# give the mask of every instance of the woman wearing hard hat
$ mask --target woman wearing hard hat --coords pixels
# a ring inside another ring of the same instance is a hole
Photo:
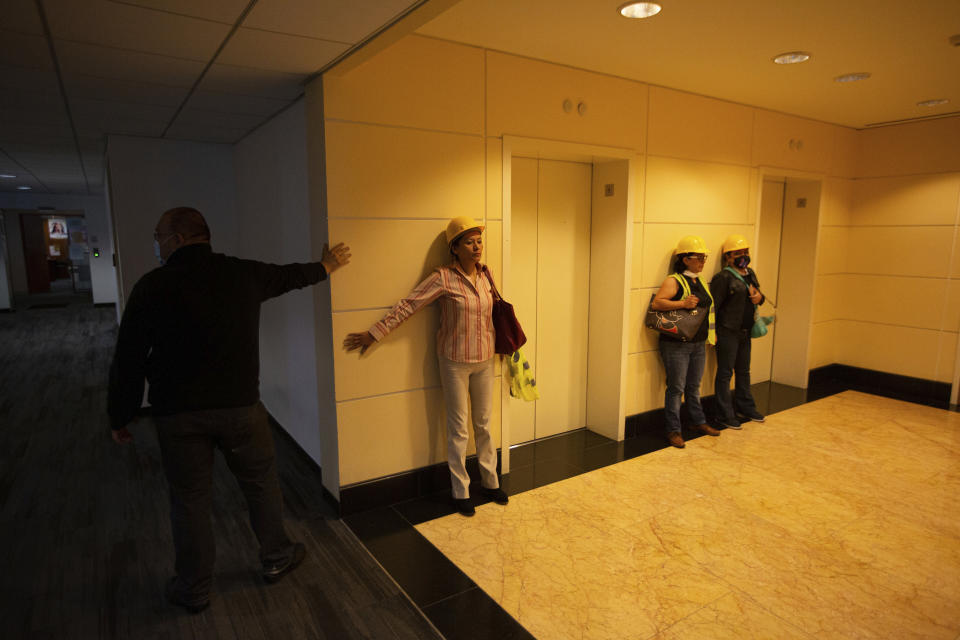
[[[401,300],[378,322],[364,332],[348,334],[343,344],[348,351],[360,348],[361,354],[375,342],[379,341],[414,313],[435,300],[440,300],[441,320],[437,338],[438,361],[447,414],[448,464],[450,470],[454,503],[462,515],[471,517],[475,513],[469,494],[470,479],[465,467],[468,436],[467,425],[468,401],[471,408],[483,495],[500,504],[507,504],[509,498],[500,487],[497,472],[497,453],[489,431],[494,385],[495,338],[492,316],[493,297],[486,267],[481,263],[484,227],[468,217],[458,217],[451,220],[446,229],[446,241],[453,259],[450,264],[436,269],[405,298]]]
[[[679,241],[674,252],[675,257],[671,275],[666,278],[651,303],[654,310],[691,309],[699,307],[708,312],[708,320],[703,322],[696,335],[689,342],[660,333],[659,340],[659,349],[666,373],[665,411],[668,442],[674,447],[683,448],[685,444],[681,434],[680,408],[683,401],[686,406],[695,430],[716,437],[721,433],[707,424],[700,400],[700,387],[705,365],[705,342],[714,342],[713,303],[709,290],[700,277],[709,253],[703,239],[698,236],[686,236]]]
[[[722,269],[711,281],[710,286],[717,309],[717,368],[715,382],[715,391],[718,408],[717,421],[726,428],[741,429],[741,423],[749,421],[764,422],[765,418],[757,409],[750,387],[751,331],[755,321],[755,308],[764,302],[765,297],[759,290],[759,283],[753,270],[748,267],[750,260],[748,240],[743,235],[735,234],[728,237],[722,247]],[[735,391],[731,398],[730,382],[735,373]]]

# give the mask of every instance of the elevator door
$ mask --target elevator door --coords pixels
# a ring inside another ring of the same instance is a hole
[[[528,338],[524,352],[533,367],[541,399],[534,403],[511,400],[511,444],[533,440],[583,427],[586,423],[586,405],[592,168],[590,164],[513,157],[511,252],[512,281],[519,285],[511,288],[511,298]]]

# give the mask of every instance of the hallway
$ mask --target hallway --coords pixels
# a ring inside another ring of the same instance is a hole
[[[146,420],[133,428],[135,443],[123,449],[110,440],[105,410],[107,373],[116,333],[114,308],[75,306],[0,314],[0,543],[0,628],[6,638],[382,638],[424,639],[441,637],[324,503],[319,478],[282,434],[275,437],[290,536],[307,544],[308,557],[299,569],[277,585],[265,586],[260,579],[256,541],[247,523],[244,498],[218,455],[214,481],[214,525],[219,546],[212,607],[196,617],[164,602],[163,585],[172,572],[172,544],[167,517],[167,493],[155,435]]]

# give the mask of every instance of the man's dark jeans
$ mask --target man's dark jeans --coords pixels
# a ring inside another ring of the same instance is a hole
[[[246,407],[186,412],[155,418],[163,463],[169,486],[171,503],[171,520],[176,556],[177,583],[174,587],[178,595],[191,603],[208,599],[215,558],[215,542],[211,520],[212,480],[215,447],[220,449],[247,500],[251,524],[260,544],[260,558],[264,564],[282,562],[292,554],[293,546],[284,529],[282,521],[282,497],[276,472],[273,440],[265,408],[259,403]]]
[[[716,347],[717,367],[715,379],[715,394],[718,412],[717,418],[722,422],[730,423],[736,419],[735,408],[740,414],[753,415],[758,413],[751,391],[750,372],[752,343],[749,330],[730,330],[718,326]],[[735,390],[732,398],[730,390],[730,382],[735,373]]]
[[[705,342],[687,342],[659,340],[659,349],[666,373],[665,409],[666,429],[668,433],[681,431],[680,408],[683,400],[693,424],[704,424],[706,420],[700,400],[700,387],[705,365]]]

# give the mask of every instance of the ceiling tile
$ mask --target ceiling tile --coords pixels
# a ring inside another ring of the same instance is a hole
[[[369,0],[362,2],[345,2],[341,0],[259,0],[243,24],[244,27],[253,28],[353,44],[357,43],[417,3],[409,0]]]
[[[250,0],[204,0],[200,3],[196,0],[113,0],[116,2],[125,4],[151,8],[177,14],[205,19],[233,25],[248,4]]]
[[[277,99],[294,100],[303,93],[303,76],[299,75],[221,64],[213,64],[198,88],[202,90]]]
[[[53,70],[53,64],[46,38],[42,35],[36,35],[24,34],[0,29],[0,65],[5,65],[30,69]]]
[[[19,125],[35,125],[59,127],[67,127],[69,131],[69,122],[65,110],[61,109],[42,110],[7,108],[0,108],[0,127]]]
[[[58,89],[43,91],[6,91],[0,92],[0,108],[5,108],[17,110],[50,112],[57,113],[64,113],[64,105],[63,100]]]
[[[187,107],[213,111],[264,116],[271,116],[290,104],[291,100],[256,97],[208,91],[196,91],[190,98]]]
[[[153,120],[127,119],[101,115],[90,114],[75,118],[78,133],[86,135],[99,135],[108,133],[115,134],[155,137],[161,136],[168,123],[164,120]]]
[[[121,51],[101,46],[56,40],[56,49],[62,71],[68,80],[73,73],[77,73],[127,81],[147,81],[168,86],[191,87],[205,67],[205,63],[157,55],[130,51]]]
[[[18,67],[0,65],[0,89],[20,91],[59,91],[59,86],[56,74],[53,70],[30,69]]]
[[[38,35],[45,35],[35,0],[4,0],[3,13],[3,20],[4,28],[9,30]]]
[[[67,40],[206,62],[212,57],[232,27],[227,25],[140,7],[101,0],[45,0],[47,18],[53,38],[60,40]]]
[[[188,108],[183,110],[178,116],[173,126],[182,125],[191,125],[210,126],[241,130],[245,132],[259,125],[265,120],[265,116],[255,116],[243,114],[235,114],[222,112]]]
[[[349,48],[347,44],[316,39],[241,28],[235,33],[217,59],[219,63],[236,65],[296,74],[308,75],[318,70]]]
[[[71,99],[80,98],[86,98],[162,106],[177,107],[185,100],[189,92],[188,87],[174,87],[144,82],[124,81],[76,73],[72,73],[65,80],[66,90]]]
[[[177,124],[172,126],[164,137],[168,139],[174,139],[204,142],[224,143],[233,144],[243,137],[248,131],[244,129],[239,129],[190,124]]]
[[[87,117],[102,118],[119,118],[149,120],[168,122],[176,112],[176,108],[172,106],[154,105],[147,105],[106,100],[99,100],[84,98],[72,98],[70,102],[71,108],[75,121],[79,122]]]
[[[8,121],[0,122],[0,147],[5,143],[28,143],[32,141],[43,144],[50,143],[58,143],[65,140],[73,140],[73,135],[69,125],[65,121],[60,124],[51,123],[33,124],[27,124]]]

